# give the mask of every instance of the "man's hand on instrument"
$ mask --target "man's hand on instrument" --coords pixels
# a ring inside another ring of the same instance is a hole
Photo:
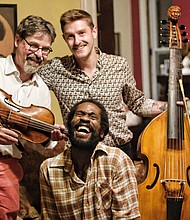
[[[55,127],[59,128],[58,129],[54,129],[51,133],[51,140],[56,141],[63,141],[61,140],[67,141],[68,139],[68,134],[66,130],[65,131],[65,127],[64,125],[60,125],[56,124]]]
[[[0,127],[0,144],[5,145],[15,144],[18,143],[18,134],[15,132],[9,129],[2,127]]]
[[[186,104],[189,100],[189,98],[188,97],[184,97],[186,98],[182,101],[177,101],[177,105],[182,105],[183,106],[185,102]]]

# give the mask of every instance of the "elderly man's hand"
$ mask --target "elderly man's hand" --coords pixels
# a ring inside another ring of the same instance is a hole
[[[9,129],[2,127],[0,127],[0,144],[4,145],[17,144],[18,142],[18,134],[15,132]]]

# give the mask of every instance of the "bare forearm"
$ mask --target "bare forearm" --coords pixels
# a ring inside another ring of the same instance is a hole
[[[151,115],[154,116],[155,116],[163,112],[167,109],[167,102],[159,101],[155,101],[152,107],[151,111]]]

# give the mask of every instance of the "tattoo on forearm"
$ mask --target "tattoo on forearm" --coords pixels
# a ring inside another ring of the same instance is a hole
[[[164,103],[155,102],[154,104],[154,108],[158,110],[160,112],[162,112],[166,110],[167,108],[167,103],[162,102]]]
[[[162,111],[162,112],[166,110],[167,108],[167,103],[165,103],[159,107],[160,111]]]

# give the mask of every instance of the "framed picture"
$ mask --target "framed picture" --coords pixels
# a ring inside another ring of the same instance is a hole
[[[17,5],[15,4],[0,4],[0,56],[6,56],[12,53],[14,49],[14,36],[16,31],[17,23]]]

